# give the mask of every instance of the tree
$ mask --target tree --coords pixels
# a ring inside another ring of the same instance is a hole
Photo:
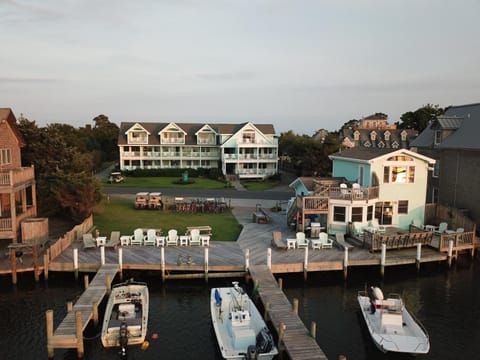
[[[399,129],[414,129],[420,132],[424,130],[428,125],[431,120],[438,116],[443,114],[446,110],[441,108],[437,105],[428,104],[414,111],[410,111],[405,113],[400,117],[401,121],[396,123]]]

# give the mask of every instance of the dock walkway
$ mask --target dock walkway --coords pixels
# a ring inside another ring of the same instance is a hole
[[[258,281],[258,293],[264,305],[268,303],[269,305],[268,317],[277,330],[281,324],[285,325],[285,329],[282,340],[283,346],[291,359],[300,360],[304,359],[309,360],[319,359],[323,360],[328,359],[317,343],[314,338],[312,338],[299,316],[293,312],[292,306],[283,292],[279,287],[273,275],[266,265],[252,265],[249,270],[253,280]]]
[[[77,333],[79,329],[77,326],[77,313],[81,313],[81,328],[82,334],[90,321],[96,317],[95,308],[102,300],[107,293],[114,278],[119,269],[118,264],[106,264],[101,266],[97,273],[84,292],[53,333],[53,322],[51,325],[51,331],[47,331],[48,343],[48,348],[52,351],[56,348],[79,348],[80,342],[83,349],[83,338],[79,339]]]

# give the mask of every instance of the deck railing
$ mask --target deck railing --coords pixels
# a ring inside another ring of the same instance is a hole
[[[453,240],[453,249],[455,250],[472,249],[474,242],[475,237],[473,232],[468,232],[458,233],[445,233],[440,235],[439,252],[448,252],[448,249],[450,240]]]
[[[16,184],[21,184],[33,180],[35,176],[33,165],[32,167],[25,167],[13,169],[9,171],[4,171],[0,172],[0,186],[13,186]]]
[[[370,249],[370,251],[377,251],[381,250],[382,244],[386,244],[386,249],[398,249],[412,247],[416,247],[418,243],[425,245],[431,245],[433,238],[433,232],[427,232],[423,231],[417,232],[399,232],[395,234],[385,234],[364,230],[364,246]]]
[[[366,201],[378,198],[379,194],[379,187],[373,187],[347,188],[347,189],[334,186],[330,186],[332,187],[327,187],[319,191],[317,195],[326,196],[333,199],[342,200],[357,201],[361,200]]]

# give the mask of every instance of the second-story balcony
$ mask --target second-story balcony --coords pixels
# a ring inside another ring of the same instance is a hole
[[[0,189],[11,189],[15,188],[15,186],[27,183],[34,181],[35,175],[34,170],[34,166],[30,167],[25,167],[17,168],[7,171],[0,171]]]

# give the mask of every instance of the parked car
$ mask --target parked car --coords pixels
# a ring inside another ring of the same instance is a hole
[[[120,183],[124,182],[125,178],[122,174],[121,172],[112,172],[110,175],[108,182],[111,184],[114,183]]]
[[[162,193],[160,192],[153,192],[149,194],[149,196],[148,207],[152,209],[157,209],[161,210],[163,207],[162,197]]]
[[[140,192],[136,194],[135,203],[135,208],[140,209],[148,208],[148,204],[149,194],[148,192]]]

